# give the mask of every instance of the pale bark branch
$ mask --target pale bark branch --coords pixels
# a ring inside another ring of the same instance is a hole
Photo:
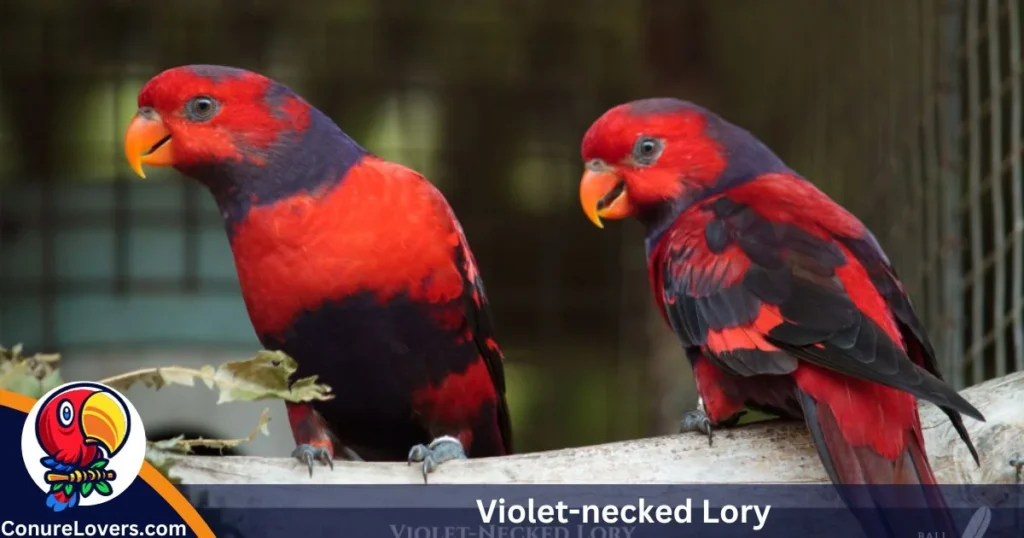
[[[570,483],[574,484],[671,483],[812,483],[828,480],[802,423],[775,421],[718,431],[710,448],[706,437],[696,434],[682,434],[585,447],[503,457],[449,462],[430,476],[431,483]],[[988,421],[982,423],[965,417],[966,425],[980,453],[982,466],[975,465],[965,445],[957,436],[946,416],[930,403],[921,405],[921,417],[931,464],[940,483],[1014,483],[1015,471],[1008,460],[1024,450],[1024,372],[1019,372],[966,389],[962,394],[981,411]],[[336,461],[334,470],[318,467],[311,479],[305,467],[290,458],[188,456],[175,463],[170,473],[187,483],[222,484],[408,484],[423,483],[418,467],[399,463],[363,463]]]

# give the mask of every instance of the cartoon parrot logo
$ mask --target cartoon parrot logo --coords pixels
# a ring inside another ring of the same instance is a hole
[[[26,421],[22,442],[26,465],[30,473],[41,464],[41,477],[32,477],[46,492],[46,505],[56,513],[81,505],[99,504],[113,497],[131,483],[140,470],[145,454],[145,439],[137,413],[128,401],[114,389],[97,383],[69,383],[56,388],[37,402]],[[30,465],[29,448],[36,448],[36,465]],[[128,451],[127,458],[119,457]],[[113,465],[123,461],[125,465]]]

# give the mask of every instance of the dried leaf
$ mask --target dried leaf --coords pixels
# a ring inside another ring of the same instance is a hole
[[[177,447],[184,439],[184,435],[179,435],[174,437],[158,441],[148,441],[148,447],[150,450],[154,450],[166,452],[173,452],[175,447]]]
[[[202,447],[219,449],[232,448],[252,441],[260,434],[269,436],[269,430],[268,426],[271,418],[269,408],[265,408],[261,413],[257,423],[247,437],[235,439],[185,439],[183,435],[159,441],[148,442],[146,458],[156,469],[173,483],[180,483],[180,480],[171,476],[170,472],[177,458],[190,452],[197,447]]]
[[[176,384],[184,386],[194,386],[194,376],[187,372],[181,371],[175,368],[167,368],[161,370],[165,384]]]
[[[192,439],[186,439],[181,435],[168,439],[149,443],[149,447],[154,450],[158,450],[166,453],[183,454],[188,454],[198,447],[209,448],[220,450],[232,448],[251,442],[260,434],[269,436],[269,430],[268,426],[271,418],[269,408],[264,408],[257,423],[247,437],[232,439],[206,439],[202,438]]]
[[[60,359],[60,355],[50,354],[39,354],[27,357],[22,354],[22,346],[19,344],[8,350],[0,346],[0,389],[18,393],[37,399],[51,389],[63,383],[57,364]]]
[[[176,460],[166,452],[150,447],[147,451],[145,458],[153,467],[172,483],[176,484],[180,484],[180,479],[171,476],[170,472]]]
[[[297,364],[295,360],[281,352],[262,351],[250,360],[227,362],[217,370],[213,382],[221,389],[219,403],[230,401],[249,401],[274,397],[294,402],[300,402],[331,399],[330,387],[316,383],[316,375],[296,380],[289,389],[290,376],[297,370]]]
[[[204,376],[202,378],[207,387],[212,390],[214,388],[213,381],[216,374],[216,369],[208,365],[204,365],[200,370]]]
[[[219,394],[218,403],[272,399],[281,399],[292,402],[301,402],[317,400],[328,400],[333,398],[330,387],[316,382],[316,375],[296,380],[289,389],[290,376],[297,370],[295,360],[280,352],[262,351],[249,360],[227,362],[218,367],[206,366],[196,369],[177,366],[143,369],[105,379],[100,382],[125,391],[138,382],[150,388],[159,389],[169,384],[194,386],[194,379],[201,379],[210,389],[216,389]]]
[[[62,378],[58,369],[53,369],[50,373],[44,376],[40,381],[40,396],[46,393],[64,383]]]

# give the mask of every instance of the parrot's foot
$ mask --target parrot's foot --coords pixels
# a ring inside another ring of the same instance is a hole
[[[706,413],[702,408],[699,408],[688,412],[684,415],[680,423],[679,433],[698,432],[708,436],[709,446],[713,444],[713,436],[711,423]]]
[[[300,444],[292,451],[291,456],[306,464],[308,468],[310,478],[313,474],[314,462],[319,462],[330,467],[333,471],[333,460],[331,452],[328,448],[321,446],[317,447],[310,444]]]
[[[702,433],[708,437],[709,446],[713,446],[713,429],[712,424],[705,410],[702,398],[698,398],[698,404],[696,409],[686,413],[680,422],[679,433],[696,432]],[[740,411],[739,413],[719,423],[715,426],[728,428],[736,425],[739,421],[746,413],[746,411]]]
[[[456,459],[465,459],[466,455],[463,446],[456,437],[442,436],[435,439],[428,445],[420,444],[412,447],[408,455],[408,461],[410,465],[414,462],[422,462],[422,472],[424,483],[427,483],[428,474],[432,472],[445,462]]]
[[[1019,486],[1024,480],[1024,454],[1018,453],[1009,459],[1009,465],[1015,468],[1015,481]]]

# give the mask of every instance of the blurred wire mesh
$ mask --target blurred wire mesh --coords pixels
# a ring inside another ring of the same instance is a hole
[[[579,141],[590,122],[611,105],[640,97],[668,95],[699,101],[754,132],[794,167],[860,216],[887,248],[935,342],[945,374],[957,388],[1024,367],[1024,211],[1022,207],[1021,12],[1015,0],[777,1],[646,0],[630,3],[594,0],[313,1],[297,9],[284,1],[10,1],[0,6],[0,343],[64,352],[68,369],[85,378],[148,360],[153,364],[249,355],[257,346],[246,318],[219,216],[205,192],[170,172],[137,182],[124,163],[119,142],[141,83],[166,67],[188,63],[229,64],[261,71],[294,87],[374,152],[421,170],[444,191],[462,221],[484,275],[509,363],[511,404],[522,451],[576,445],[671,431],[695,399],[687,363],[650,301],[640,230],[630,223],[595,231],[578,209]],[[204,432],[224,426],[190,396],[169,407],[155,394],[131,394],[150,424],[192,418]]]

